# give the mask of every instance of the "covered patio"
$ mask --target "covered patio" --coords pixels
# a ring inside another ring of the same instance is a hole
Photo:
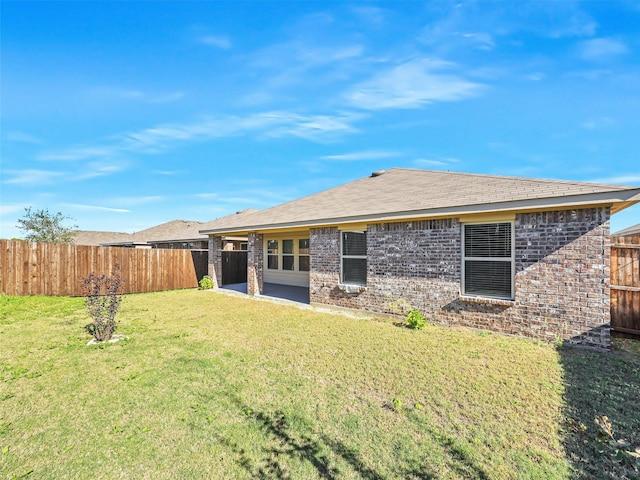
[[[270,283],[264,283],[261,296],[281,299],[304,304],[310,304],[309,287],[302,287],[285,285]],[[247,294],[247,283],[240,283],[223,285],[218,288],[225,290],[229,290],[245,294]]]

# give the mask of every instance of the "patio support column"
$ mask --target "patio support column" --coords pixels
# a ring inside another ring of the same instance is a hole
[[[251,231],[248,235],[248,248],[247,271],[247,293],[250,295],[260,295],[263,291],[263,274],[264,270],[263,235]]]
[[[221,286],[222,276],[222,238],[215,236],[209,236],[208,247],[208,274],[211,278],[215,287]]]

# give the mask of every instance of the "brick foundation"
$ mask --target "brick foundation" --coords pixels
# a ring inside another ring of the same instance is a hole
[[[609,348],[609,219],[609,208],[594,208],[517,215],[515,223],[515,250],[516,260],[515,299],[511,301],[490,301],[466,299],[460,296],[461,262],[461,225],[457,219],[386,223],[367,225],[367,289],[359,294],[348,294],[340,289],[340,233],[337,228],[319,228],[310,230],[310,302],[388,314],[397,313],[408,305],[418,309],[433,322],[471,327],[550,341],[562,340],[569,343],[601,348]]]

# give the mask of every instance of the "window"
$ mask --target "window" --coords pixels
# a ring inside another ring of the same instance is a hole
[[[513,299],[514,271],[515,261],[513,245],[513,227],[511,222],[503,223],[471,224],[463,224],[463,281],[462,290],[464,295],[475,295],[507,299]]]
[[[278,270],[278,257],[279,259],[278,252],[279,254],[278,245],[278,240],[269,240],[267,244],[267,269]]]
[[[294,252],[294,241],[289,239],[282,241],[282,270],[293,271],[294,269],[294,259],[295,261]]]
[[[267,257],[266,262],[266,266],[268,270],[276,270],[280,272],[309,272],[310,263],[309,262],[310,251],[308,238],[288,238],[266,239],[266,247],[267,245],[266,253]]]
[[[367,264],[366,257],[366,232],[342,232],[341,239],[342,239],[341,254],[341,275],[343,284],[360,285],[366,285]]]
[[[309,252],[310,252],[309,245],[309,239],[299,239],[298,242],[299,264],[299,271],[310,271]]]

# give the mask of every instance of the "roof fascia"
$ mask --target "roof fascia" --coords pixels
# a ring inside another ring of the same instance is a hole
[[[447,207],[410,211],[394,212],[348,217],[343,217],[272,224],[259,224],[204,230],[198,233],[209,235],[227,234],[231,233],[236,234],[260,231],[307,228],[355,223],[376,223],[409,219],[430,218],[446,218],[495,212],[514,212],[555,210],[572,207],[586,208],[608,206],[612,207],[612,213],[616,213],[623,209],[640,202],[640,188],[621,191],[605,192],[582,195],[575,195],[562,197],[530,199],[487,204]]]
[[[147,243],[151,244],[160,243],[172,243],[183,242],[204,241],[208,241],[208,236],[203,236],[201,237],[194,238],[180,239],[175,239],[153,240],[149,240],[144,243]]]

